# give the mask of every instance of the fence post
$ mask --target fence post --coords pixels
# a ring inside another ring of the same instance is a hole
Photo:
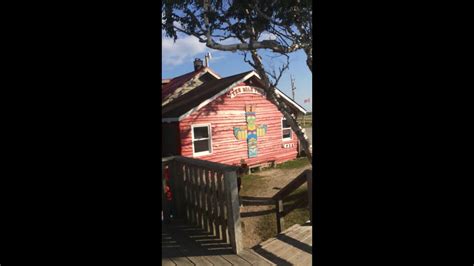
[[[281,198],[276,201],[276,209],[277,227],[277,232],[278,234],[282,232],[284,225],[284,219],[282,215],[283,211],[284,211],[283,200]]]
[[[166,182],[165,175],[165,171],[166,163],[162,163],[162,207],[163,219],[163,223],[167,223],[169,220],[169,208],[165,194]]]
[[[183,166],[178,162],[179,161],[173,160],[171,166],[170,172],[171,174],[171,178],[174,182],[173,192],[173,196],[175,200],[175,214],[176,218],[182,218],[184,217],[183,213],[183,206],[184,208],[183,201],[184,190],[183,185],[183,178],[181,172],[179,168]]]
[[[308,198],[310,217],[310,223],[312,224],[313,219],[312,210],[312,197],[312,170],[307,170],[306,174],[307,178],[308,192]]]
[[[237,176],[235,171],[226,170],[224,173],[224,181],[225,195],[227,211],[227,219],[230,242],[232,249],[235,254],[239,254],[242,250],[242,237],[240,215],[239,200],[237,184]]]

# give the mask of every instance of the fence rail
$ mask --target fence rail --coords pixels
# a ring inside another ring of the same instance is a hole
[[[312,170],[309,169],[304,171],[298,176],[283,188],[277,193],[272,198],[275,203],[275,207],[277,226],[277,233],[281,233],[283,229],[284,225],[284,217],[292,211],[308,203],[309,207],[310,215],[309,219],[312,224]],[[283,202],[284,198],[293,192],[307,182],[308,192],[307,198],[302,198],[298,200],[291,206],[285,209]]]
[[[163,169],[167,168],[170,176],[169,181],[169,185],[174,196],[172,202],[167,201],[162,207],[165,214],[165,219],[168,219],[170,210],[174,210],[177,217],[185,219],[188,223],[198,226],[230,244],[233,250],[237,255],[242,249],[242,243],[241,228],[237,182],[237,173],[238,167],[178,156],[162,158]],[[165,178],[165,174],[163,171],[162,175],[163,181]],[[162,197],[166,200],[166,196]]]

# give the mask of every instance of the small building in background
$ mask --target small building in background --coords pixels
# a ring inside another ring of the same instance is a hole
[[[299,150],[299,143],[296,136],[277,107],[268,100],[263,89],[263,85],[257,73],[250,71],[227,77],[221,77],[211,69],[202,65],[202,60],[196,59],[194,63],[194,71],[175,78],[162,80],[162,156],[178,155],[227,164],[240,164],[243,159],[250,166],[270,162],[278,164],[296,158]],[[306,114],[306,110],[281,91],[275,90],[296,115]]]

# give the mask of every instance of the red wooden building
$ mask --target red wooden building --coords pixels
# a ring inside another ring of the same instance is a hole
[[[162,156],[178,155],[227,164],[239,164],[243,158],[250,166],[272,161],[278,163],[297,158],[298,149],[298,141],[296,136],[284,119],[282,113],[271,102],[267,100],[259,77],[254,71],[250,71],[223,78],[207,67],[203,67],[201,61],[197,59],[195,63],[195,71],[172,79],[162,81]],[[296,115],[306,114],[305,109],[277,89],[277,94],[279,94]]]

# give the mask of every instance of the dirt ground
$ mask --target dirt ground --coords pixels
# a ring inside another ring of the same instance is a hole
[[[263,185],[247,190],[240,195],[244,198],[247,197],[270,198],[302,172],[307,169],[311,169],[311,165],[307,165],[296,169],[270,169],[255,173],[257,175],[262,177],[258,182]],[[251,202],[243,199],[243,207],[241,207],[243,242],[244,248],[250,248],[263,241],[259,236],[256,230],[257,226],[263,214],[257,213],[274,208],[272,205],[268,206],[251,206]]]

